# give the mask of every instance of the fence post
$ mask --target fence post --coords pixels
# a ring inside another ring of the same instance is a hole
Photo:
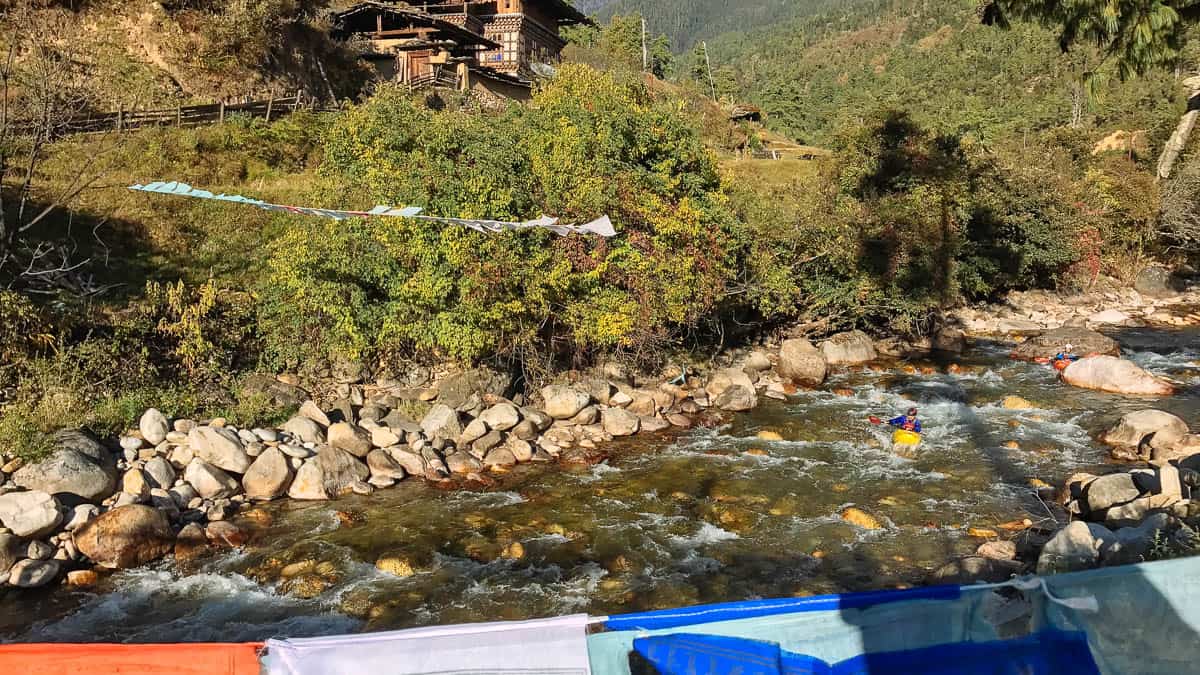
[[[123,103],[118,105],[117,115],[116,122],[116,130],[118,134],[122,132],[123,128]]]
[[[270,122],[271,117],[274,98],[272,97],[267,100],[267,104],[265,116],[265,121]]]
[[[225,120],[225,107],[226,105],[224,100],[221,100],[219,106],[219,123],[223,124]]]
[[[182,122],[182,108],[181,104],[177,103],[176,112],[176,126],[181,128]]]

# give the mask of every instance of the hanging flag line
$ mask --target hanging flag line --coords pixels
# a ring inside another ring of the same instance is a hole
[[[545,216],[533,220],[514,222],[483,219],[466,219],[423,215],[420,207],[405,207],[377,206],[367,211],[338,210],[274,204],[238,195],[220,194],[197,188],[185,183],[156,181],[145,185],[138,184],[130,186],[130,190],[214,200],[250,205],[264,210],[330,218],[337,220],[353,218],[386,217],[398,217],[457,225],[487,233],[534,228],[546,229],[559,235],[578,234],[592,234],[604,237],[612,237],[617,234],[607,215],[581,225],[570,225],[560,224],[557,218]]]

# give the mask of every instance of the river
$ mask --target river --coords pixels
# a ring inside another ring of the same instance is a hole
[[[492,491],[447,492],[419,483],[330,503],[279,503],[258,510],[261,530],[249,546],[182,566],[169,562],[115,574],[90,591],[63,589],[8,595],[0,601],[0,638],[9,641],[242,641],[585,612],[598,615],[701,603],[918,585],[949,558],[971,552],[982,542],[967,531],[1022,519],[1043,523],[1048,515],[1030,480],[1057,485],[1070,473],[1104,465],[1108,451],[1092,439],[1126,412],[1156,406],[1195,424],[1200,416],[1200,331],[1128,330],[1115,334],[1130,359],[1184,384],[1180,395],[1154,403],[1063,386],[1049,368],[1009,360],[1002,344],[980,344],[957,360],[962,372],[947,373],[950,361],[914,364],[935,367],[930,374],[860,370],[835,375],[821,391],[803,392],[785,402],[768,400],[722,427],[632,439],[617,445],[608,462],[580,469],[526,465],[506,475]],[[919,456],[910,460],[891,454],[886,430],[865,423],[866,415],[896,415],[915,401],[927,431]],[[838,514],[851,505],[875,515],[882,527],[869,530],[847,524]],[[375,561],[385,555],[408,562],[416,573],[402,578],[376,570]],[[1000,403],[1008,394],[1027,398],[1035,408],[1011,411]],[[784,440],[761,440],[763,431],[776,433]]]

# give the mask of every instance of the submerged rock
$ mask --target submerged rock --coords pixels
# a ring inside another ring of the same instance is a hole
[[[842,520],[856,526],[866,529],[881,529],[883,526],[879,519],[863,510],[855,507],[849,507],[842,511],[841,516]]]

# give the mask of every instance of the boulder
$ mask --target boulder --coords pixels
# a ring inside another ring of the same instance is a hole
[[[1082,356],[1094,353],[1102,355],[1117,356],[1121,353],[1116,341],[1098,332],[1081,327],[1061,327],[1041,333],[1018,345],[1011,355],[1014,358],[1031,361],[1041,357],[1050,357],[1062,351],[1068,344],[1072,345],[1072,352]]]
[[[406,470],[396,461],[389,451],[376,449],[370,452],[366,457],[366,462],[372,479],[381,478],[387,478],[396,481],[403,480],[407,474]]]
[[[1000,320],[995,324],[994,331],[1002,334],[1014,336],[1032,336],[1037,334],[1044,329],[1044,326],[1039,322],[1023,319],[1009,318]]]
[[[327,436],[329,445],[342,449],[359,458],[365,458],[372,448],[371,434],[364,429],[351,423],[342,421],[332,424],[328,429]]]
[[[713,399],[713,405],[723,410],[738,412],[753,410],[757,405],[757,395],[754,389],[735,384]]]
[[[488,452],[483,460],[483,464],[488,468],[495,467],[506,467],[514,465],[518,462],[511,449],[502,446],[493,449]]]
[[[629,436],[637,433],[640,424],[639,417],[621,408],[609,408],[601,412],[601,420],[605,432],[615,437]]]
[[[146,462],[143,468],[150,482],[152,487],[167,489],[171,488],[174,484],[177,478],[177,473],[169,461],[162,457],[155,457]]]
[[[532,461],[534,454],[534,448],[528,441],[520,439],[516,437],[510,437],[504,446],[511,452],[517,461],[522,463]]]
[[[1037,573],[1040,575],[1088,569],[1098,565],[1100,558],[1101,538],[1111,537],[1111,532],[1103,526],[1074,520],[1054,535],[1044,546],[1037,563]]]
[[[64,518],[58,502],[52,495],[42,491],[34,490],[30,491],[0,494],[0,522],[18,537],[35,539],[51,534],[61,523]]]
[[[293,478],[293,472],[288,462],[288,458],[277,447],[270,447],[260,454],[243,476],[242,483],[246,496],[255,500],[271,500],[282,496],[286,494]]]
[[[242,474],[249,468],[252,460],[246,452],[242,440],[235,432],[223,427],[197,426],[188,433],[188,445],[192,450],[194,456],[225,471]]]
[[[403,432],[393,431],[390,427],[377,425],[369,426],[368,430],[371,438],[371,444],[377,448],[385,448],[400,444],[403,440]]]
[[[201,497],[208,499],[226,498],[237,494],[240,490],[239,482],[223,470],[199,458],[195,458],[186,467],[184,473],[184,480],[192,486]]]
[[[1087,323],[1095,325],[1129,326],[1134,325],[1135,321],[1127,313],[1114,309],[1108,309],[1092,314],[1087,317]]]
[[[290,419],[282,426],[282,430],[290,434],[303,443],[313,443],[320,444],[325,442],[326,437],[321,425],[308,417],[302,416],[295,416]]]
[[[208,550],[208,541],[204,527],[197,522],[188,523],[179,533],[174,544],[174,554],[177,563],[192,560]]]
[[[593,424],[598,420],[600,411],[598,407],[594,405],[587,406],[574,416],[566,420],[569,424],[581,426],[585,426]]]
[[[268,400],[273,406],[280,408],[295,408],[299,406],[309,397],[308,393],[299,387],[279,380],[268,374],[253,374],[243,380],[241,390],[244,399],[252,399],[256,398]]]
[[[1165,461],[1182,460],[1200,454],[1200,434],[1186,434],[1167,447],[1156,447],[1152,444],[1151,461]]]
[[[831,365],[851,365],[864,363],[876,359],[877,355],[871,338],[861,331],[855,330],[833,335],[827,340],[821,343],[821,349],[825,357],[826,362]]]
[[[144,501],[148,499],[150,495],[151,485],[143,471],[136,468],[132,468],[125,472],[122,478],[122,492],[132,496],[138,501]]]
[[[493,406],[482,412],[478,419],[487,425],[490,430],[506,431],[516,426],[521,420],[518,409],[510,403],[504,402]]]
[[[1177,295],[1177,283],[1168,269],[1158,266],[1149,266],[1139,272],[1134,283],[1134,287],[1140,294],[1155,297],[1165,297]]]
[[[587,407],[591,400],[591,396],[568,386],[560,385],[549,385],[541,389],[541,395],[544,402],[545,413],[554,419],[569,419],[576,416]]]
[[[1129,395],[1160,396],[1171,396],[1174,392],[1174,387],[1168,382],[1152,375],[1129,361],[1110,356],[1096,356],[1075,361],[1062,372],[1063,381],[1073,386],[1113,393]]]
[[[38,462],[25,465],[11,476],[12,482],[21,487],[63,497],[69,496],[86,501],[99,501],[111,495],[116,488],[118,479],[115,457],[92,437],[84,432],[74,431],[63,431],[54,436],[55,447],[49,456]]]
[[[1144,441],[1153,448],[1164,448],[1169,447],[1180,441],[1189,431],[1186,422],[1176,416],[1163,411],[1150,409],[1129,413],[1123,416],[1117,425],[1103,435],[1102,440],[1107,445],[1136,448],[1140,447]]]
[[[97,564],[107,568],[124,569],[140,566],[171,553],[174,548],[175,538],[166,515],[153,507],[142,505],[128,505],[113,509],[95,518],[75,532],[74,541],[80,552]]]
[[[772,363],[767,353],[762,351],[753,351],[742,361],[741,370],[753,379],[757,379],[758,375],[763,372],[771,369]]]
[[[314,401],[310,399],[303,402],[296,414],[300,417],[306,418],[318,424],[323,428],[329,427],[332,422],[326,412]]]
[[[929,582],[932,585],[950,584],[955,585],[965,585],[977,583],[998,583],[1006,581],[1023,570],[1023,565],[1018,562],[981,555],[970,555],[951,561],[941,566],[930,575]]]
[[[483,468],[482,463],[472,455],[466,452],[461,451],[450,454],[445,457],[445,462],[450,472],[456,474],[467,474],[477,472]]]
[[[327,494],[336,496],[348,493],[355,483],[366,481],[370,476],[370,472],[367,466],[353,455],[339,448],[326,445],[319,448],[316,460],[321,470],[323,484]]]
[[[437,401],[453,409],[459,409],[466,405],[475,394],[497,397],[504,397],[512,385],[512,379],[510,375],[482,367],[445,376],[437,385]]]
[[[990,541],[981,544],[977,549],[975,554],[993,559],[1010,561],[1016,559],[1018,552],[1017,546],[1014,541],[1002,540]]]
[[[386,449],[394,461],[404,470],[407,475],[421,477],[425,475],[428,467],[428,464],[421,454],[401,446],[394,446]]]
[[[325,490],[323,473],[319,462],[314,458],[305,461],[297,471],[287,493],[290,498],[300,500],[329,500],[329,493]]]
[[[447,405],[439,403],[431,408],[421,421],[420,425],[425,435],[431,439],[455,440],[463,434],[463,427],[458,412],[453,408]]]
[[[1107,533],[1101,533],[1098,537],[1100,544],[1100,557],[1102,562],[1107,565],[1131,564],[1143,561],[1154,545],[1159,533],[1167,528],[1170,518],[1166,513],[1157,513],[1146,517],[1138,526],[1121,528]]]
[[[0,534],[0,580],[5,577],[14,564],[26,555],[27,550],[27,546],[18,536],[11,534]]]
[[[733,368],[726,368],[713,373],[705,386],[705,390],[709,396],[715,399],[731,388],[736,386],[754,391],[755,387],[754,383],[746,373],[739,369]]]
[[[965,334],[962,330],[957,328],[945,327],[938,331],[934,336],[932,342],[932,348],[938,351],[950,353],[962,353],[966,347],[966,339]]]
[[[144,412],[139,421],[139,430],[144,440],[151,445],[155,446],[164,441],[170,429],[167,418],[157,409],[151,408]]]
[[[1138,498],[1143,492],[1142,488],[1138,485],[1133,474],[1129,473],[1115,473],[1099,477],[1089,482],[1083,490],[1083,496],[1089,512],[1095,514],[1100,514],[1110,508],[1131,502]]]
[[[9,584],[19,588],[34,588],[49,584],[57,577],[61,569],[59,561],[50,560],[39,560],[25,559],[15,564],[11,569],[7,578]]]

